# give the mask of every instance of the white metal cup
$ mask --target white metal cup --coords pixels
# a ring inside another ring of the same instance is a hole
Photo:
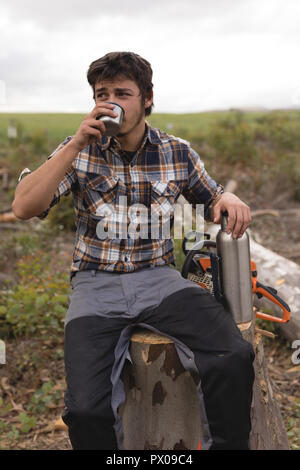
[[[118,115],[115,117],[104,115],[97,118],[104,122],[105,126],[105,131],[104,135],[107,136],[113,136],[117,135],[120,131],[122,125],[124,113],[124,109],[119,105],[116,103],[112,102],[108,102],[109,104],[113,104],[114,106],[113,111]]]

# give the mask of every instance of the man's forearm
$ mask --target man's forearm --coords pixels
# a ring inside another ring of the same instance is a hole
[[[78,153],[78,149],[73,144],[71,139],[58,153],[48,160],[33,172],[22,179],[16,187],[15,196],[12,206],[12,210],[17,217],[23,219],[28,219],[38,215],[47,209],[59,184],[62,180]]]

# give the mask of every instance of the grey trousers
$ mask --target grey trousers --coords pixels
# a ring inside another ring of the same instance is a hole
[[[62,417],[69,427],[70,439],[74,449],[123,449],[123,438],[122,421],[117,409],[126,400],[121,374],[126,358],[130,359],[129,346],[131,333],[136,326],[142,326],[163,334],[173,339],[182,364],[188,370],[201,376],[198,386],[199,407],[203,431],[202,449],[247,449],[251,426],[250,413],[254,375],[253,365],[254,355],[252,345],[245,341],[229,313],[204,289],[192,282],[183,278],[179,272],[167,265],[123,274],[94,271],[79,271],[72,280],[72,296],[65,323],[65,359],[67,390],[65,396],[66,407]]]

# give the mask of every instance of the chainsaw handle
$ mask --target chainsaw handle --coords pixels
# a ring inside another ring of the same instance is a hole
[[[278,296],[276,290],[268,286],[263,285],[258,281],[255,282],[253,291],[257,294],[261,294],[257,296],[259,297],[264,296],[276,304],[282,309],[283,313],[283,317],[281,318],[260,312],[256,312],[256,317],[266,320],[272,321],[280,323],[287,323],[290,319],[290,309],[288,305]]]
[[[191,263],[192,263],[193,258],[197,252],[198,251],[191,250],[189,251],[188,251],[185,259],[181,270],[181,274],[183,278],[187,279]]]

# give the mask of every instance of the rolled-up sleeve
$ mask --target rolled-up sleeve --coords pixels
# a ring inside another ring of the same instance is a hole
[[[62,196],[66,196],[70,194],[70,193],[77,183],[78,181],[76,172],[71,165],[67,170],[63,179],[59,184],[47,209],[43,212],[37,216],[41,220],[46,218],[50,211],[53,206],[57,204],[60,200]],[[48,157],[46,161],[48,160],[58,153],[73,137],[68,137],[58,146],[52,154]],[[31,173],[31,171],[28,167],[21,172],[18,181],[27,175]]]
[[[224,191],[223,186],[215,181],[207,172],[203,162],[198,154],[190,147],[188,154],[188,182],[182,193],[185,198],[194,206],[197,204],[204,204],[204,216],[205,220],[211,220],[211,206],[221,195]]]

